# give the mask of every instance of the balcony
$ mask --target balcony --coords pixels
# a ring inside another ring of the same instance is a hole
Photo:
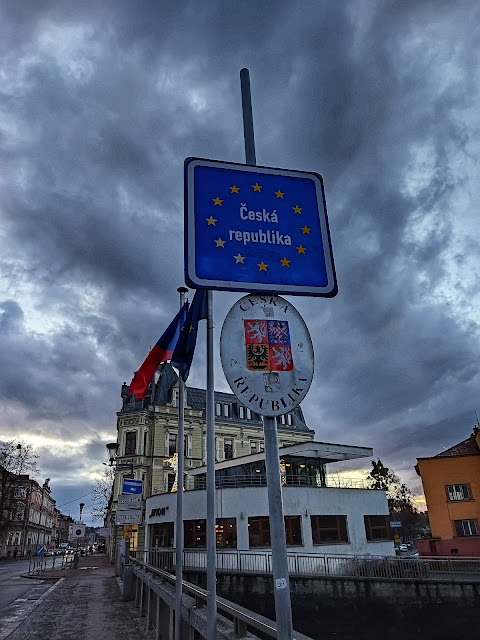
[[[359,489],[368,489],[367,484],[362,480],[344,477],[329,477],[322,483],[319,478],[311,477],[303,475],[282,475],[282,486],[294,486],[324,488]],[[225,488],[248,487],[258,486],[261,487],[267,486],[266,476],[263,472],[257,474],[226,476],[216,476],[216,489]],[[198,476],[190,478],[185,490],[206,490],[206,480],[205,476]]]

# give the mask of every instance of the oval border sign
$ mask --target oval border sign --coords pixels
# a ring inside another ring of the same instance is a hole
[[[233,392],[241,403],[258,414],[271,417],[285,414],[297,407],[307,394],[313,378],[314,368],[313,344],[306,324],[296,308],[288,301],[277,295],[247,295],[236,302],[228,312],[223,325],[220,340],[220,353],[223,370]]]

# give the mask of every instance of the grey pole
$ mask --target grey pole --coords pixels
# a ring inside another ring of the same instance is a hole
[[[272,568],[277,630],[277,640],[291,640],[293,632],[290,591],[283,508],[280,467],[277,434],[276,418],[264,416],[263,419],[265,442],[266,471],[269,511],[270,530],[272,554]]]
[[[252,165],[256,165],[255,147],[253,121],[249,73],[249,69],[243,68],[240,72],[242,102],[243,120],[244,130],[245,150],[246,164]]]
[[[265,454],[271,540],[272,558],[272,567],[277,629],[277,640],[291,640],[293,633],[291,603],[283,510],[279,455],[278,447],[276,418],[264,416],[263,420],[265,441]],[[249,75],[249,70],[244,68],[240,72],[244,129],[246,164],[256,165],[256,161]]]
[[[183,499],[184,477],[184,408],[185,384],[181,375],[179,375],[179,394],[177,446],[178,461],[177,478],[176,515],[176,529],[175,533],[176,541],[176,572],[175,595],[175,640],[181,640],[182,612],[183,554],[184,535],[183,526]],[[188,290],[184,287],[180,287],[176,290],[180,293],[180,309],[185,301],[185,295]]]
[[[207,294],[208,313],[207,322],[207,382],[206,405],[207,436],[206,440],[207,452],[207,477],[206,481],[207,499],[207,533],[206,537],[207,551],[207,589],[208,593],[207,604],[207,640],[215,640],[216,636],[217,615],[216,598],[216,554],[215,515],[215,425],[214,402],[214,372],[213,349],[213,292],[208,289]]]

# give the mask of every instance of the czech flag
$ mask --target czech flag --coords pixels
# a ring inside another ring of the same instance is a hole
[[[145,396],[147,388],[154,375],[157,368],[160,364],[171,359],[174,350],[179,338],[181,331],[186,319],[188,307],[188,303],[185,303],[162,336],[160,337],[135,375],[129,387],[130,393],[141,399]]]

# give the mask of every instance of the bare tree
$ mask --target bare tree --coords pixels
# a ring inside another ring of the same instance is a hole
[[[109,501],[113,488],[114,476],[114,467],[105,467],[103,477],[96,480],[91,489],[91,498],[93,505],[91,511],[91,517],[95,520],[101,519],[103,520],[106,515]]]
[[[8,529],[11,519],[11,512],[14,501],[14,494],[15,486],[19,484],[19,476],[23,474],[38,473],[37,461],[39,456],[34,451],[31,445],[27,445],[22,441],[9,440],[11,441],[0,441],[0,542],[2,542]]]

